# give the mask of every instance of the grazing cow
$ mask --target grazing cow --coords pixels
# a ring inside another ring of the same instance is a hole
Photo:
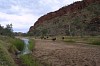
[[[55,39],[57,38],[52,38],[53,41],[57,40]]]
[[[45,36],[44,39],[46,39]]]
[[[47,38],[49,38],[48,35]]]
[[[61,38],[64,39],[64,37]]]

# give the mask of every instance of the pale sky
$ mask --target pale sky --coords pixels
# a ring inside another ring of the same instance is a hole
[[[62,7],[70,4],[76,1],[82,1],[80,0],[0,0],[0,24],[4,26],[7,24],[13,24],[13,30],[16,32],[27,32],[29,30],[30,26],[33,26],[36,21],[37,21],[39,17],[44,15],[45,14],[50,12],[55,11]]]

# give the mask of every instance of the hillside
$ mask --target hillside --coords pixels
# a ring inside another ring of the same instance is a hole
[[[15,51],[15,48],[10,46],[12,46],[12,43],[11,42],[13,39],[9,37],[0,36],[0,66],[17,66],[14,60],[12,54],[11,55],[12,51],[14,52]],[[11,47],[11,49],[10,48]],[[12,50],[11,50],[12,49]],[[11,52],[11,53],[10,52]]]
[[[80,36],[85,35],[100,35],[100,1],[98,0],[82,0],[84,1],[79,1],[64,7],[63,7],[57,11],[49,13],[39,18],[35,24],[33,25],[35,26],[31,26],[28,33],[31,35],[39,36],[42,35],[51,35],[49,36],[58,35],[71,35],[69,36],[74,35],[78,36],[82,35]]]

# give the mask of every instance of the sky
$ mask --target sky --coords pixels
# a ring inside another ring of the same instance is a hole
[[[0,0],[0,23],[2,26],[6,26],[8,24],[12,24],[13,26],[14,33],[15,32],[28,32],[28,31],[31,25],[32,27],[34,24],[38,19],[40,17],[50,12],[51,12],[55,11],[64,6],[66,6],[76,1],[82,1],[80,0]]]

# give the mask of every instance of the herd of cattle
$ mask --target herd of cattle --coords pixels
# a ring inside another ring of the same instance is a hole
[[[58,38],[54,37],[50,39],[53,41],[58,40],[56,39]],[[47,37],[39,37],[42,39],[49,39],[48,35]],[[65,38],[66,37],[62,37],[63,41]]]

